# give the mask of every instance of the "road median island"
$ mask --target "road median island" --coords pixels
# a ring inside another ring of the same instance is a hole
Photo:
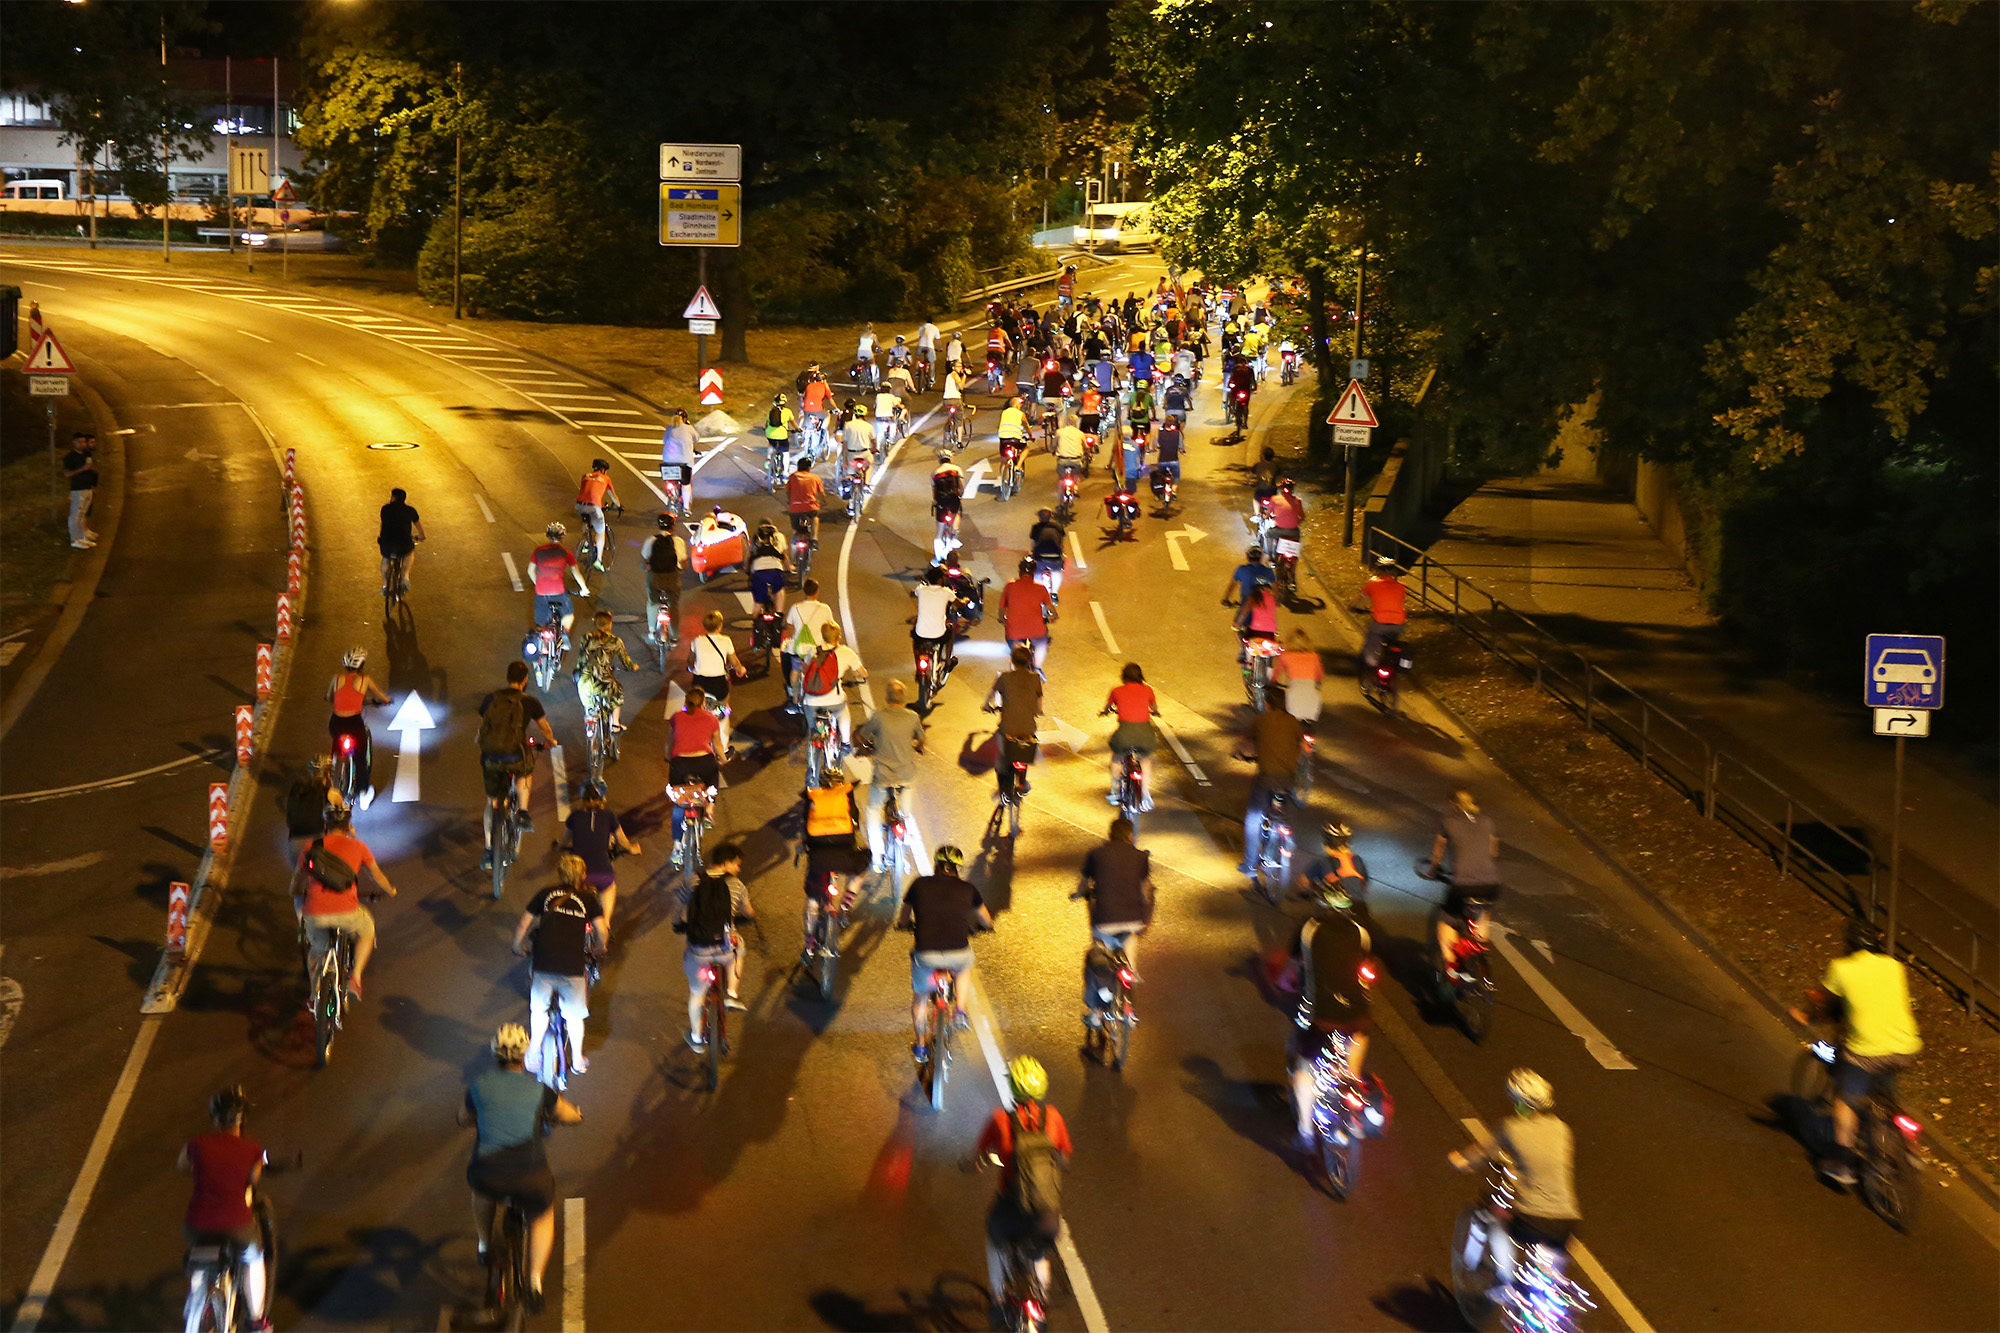
[[[1451,713],[1505,771],[1579,833],[1588,844],[1775,1006],[1793,1005],[1842,951],[1847,916],[1781,872],[1771,859],[1718,822],[1705,820],[1693,801],[1638,766],[1615,745],[1442,617],[1413,607],[1406,643],[1414,650],[1414,682]],[[1981,1174],[1990,1193],[2000,1161],[2000,1042],[1993,1031],[1915,969],[1912,994],[1925,1052],[1900,1081],[1901,1097],[1951,1157]],[[1334,604],[1327,612],[1359,624],[1365,578],[1353,550],[1340,544],[1340,498],[1329,494],[1307,519],[1306,556]]]

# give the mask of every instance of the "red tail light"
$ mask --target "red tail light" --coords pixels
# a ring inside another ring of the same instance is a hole
[[[1374,965],[1369,962],[1363,962],[1358,969],[1358,978],[1364,986],[1371,985],[1377,978],[1378,973]]]
[[[1118,973],[1118,978],[1121,983],[1128,986],[1132,984],[1134,979],[1133,973],[1128,969],[1120,969]]]
[[[1024,1312],[1030,1322],[1038,1324],[1045,1321],[1045,1311],[1041,1302],[1030,1297],[1023,1305]]]
[[[918,657],[918,665],[919,671],[928,671],[930,664],[930,660],[927,655]]]
[[[1909,1137],[1915,1137],[1921,1130],[1921,1124],[1905,1114],[1897,1114],[1894,1119],[1895,1126],[1904,1134]]]
[[[700,968],[700,975],[705,984],[713,985],[717,979],[717,971],[714,967],[705,965]]]
[[[1350,1090],[1344,1094],[1344,1100],[1349,1107],[1359,1110],[1365,1106],[1365,1100],[1357,1092]]]
[[[1379,680],[1386,682],[1391,679],[1393,673],[1389,667],[1385,666],[1379,666],[1376,671]]]
[[[830,903],[837,901],[841,895],[837,883],[830,883],[827,888],[826,893],[827,898]]]
[[[354,737],[348,735],[343,735],[340,739],[339,744],[341,751],[344,753],[352,752],[355,747]]]

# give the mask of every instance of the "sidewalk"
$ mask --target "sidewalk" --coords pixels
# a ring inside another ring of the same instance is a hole
[[[1860,705],[1860,644],[1855,649],[1855,699],[1849,706],[1755,673],[1730,646],[1676,559],[1627,499],[1594,479],[1548,473],[1487,483],[1451,511],[1429,553],[1570,644],[1835,821],[1868,832],[1873,844],[1886,859],[1892,787],[1892,745],[1872,733],[1869,712]],[[1902,866],[1908,879],[1985,921],[2000,898],[2000,800],[1990,752],[1925,738],[1909,745],[1905,777]]]

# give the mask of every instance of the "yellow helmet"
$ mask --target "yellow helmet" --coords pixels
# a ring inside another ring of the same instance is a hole
[[[1034,1057],[1024,1055],[1015,1058],[1009,1065],[1009,1074],[1013,1094],[1016,1100],[1041,1100],[1045,1098],[1048,1088],[1048,1077],[1044,1066]]]

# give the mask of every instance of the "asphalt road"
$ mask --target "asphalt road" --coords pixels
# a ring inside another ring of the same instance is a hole
[[[676,696],[650,671],[627,683],[629,732],[611,794],[646,849],[624,878],[613,951],[588,1024],[592,1069],[572,1086],[587,1120],[551,1143],[558,1179],[585,1225],[567,1230],[577,1328],[977,1327],[984,1313],[980,1217],[991,1183],[956,1169],[996,1098],[992,1055],[1038,1054],[1076,1139],[1057,1327],[1453,1327],[1446,1249],[1454,1216],[1479,1190],[1444,1164],[1472,1116],[1500,1116],[1507,1069],[1528,1063],[1550,1077],[1576,1133],[1597,1328],[1991,1328],[2000,1312],[1991,1213],[1935,1187],[1910,1237],[1815,1183],[1803,1151],[1766,1105],[1788,1082],[1792,1056],[1766,1014],[1696,955],[1651,931],[1624,887],[1419,697],[1393,722],[1358,701],[1346,670],[1354,641],[1330,607],[1294,607],[1331,662],[1309,829],[1336,810],[1357,828],[1393,977],[1377,990],[1384,1025],[1369,1062],[1396,1096],[1396,1116],[1348,1203],[1331,1200],[1290,1152],[1281,1091],[1285,1015],[1256,984],[1254,958],[1291,928],[1233,873],[1249,769],[1230,755],[1247,718],[1220,592],[1245,543],[1241,470],[1259,440],[1226,445],[1212,393],[1198,403],[1181,509],[1115,544],[1097,519],[1102,471],[1087,485],[1048,671],[1051,725],[1019,840],[984,836],[992,806],[979,699],[1003,652],[989,619],[930,715],[930,753],[912,803],[920,842],[962,844],[1000,922],[978,945],[976,1038],[964,1044],[942,1115],[918,1098],[908,1054],[906,947],[879,896],[857,914],[835,1004],[803,996],[788,977],[800,943],[794,812],[802,774],[774,679],[737,687],[739,746],[718,824],[745,842],[764,933],[744,980],[751,1011],[717,1094],[702,1092],[685,1031],[679,939],[665,928],[663,710]],[[314,753],[325,733],[319,693],[346,646],[362,642],[397,701],[420,692],[439,724],[422,738],[421,800],[376,803],[358,823],[402,892],[376,909],[383,940],[364,1001],[323,1072],[311,1067],[275,806],[260,800],[223,916],[180,1011],[162,1022],[44,1326],[165,1327],[179,1309],[182,1182],[170,1165],[216,1084],[242,1080],[256,1100],[252,1132],[307,1166],[270,1184],[287,1243],[277,1314],[284,1326],[426,1328],[478,1290],[461,1174],[471,1145],[451,1114],[495,1024],[523,1012],[526,972],[505,950],[522,903],[547,878],[556,793],[543,768],[534,811],[541,830],[499,903],[482,891],[473,708],[517,652],[530,601],[509,579],[592,455],[610,448],[643,471],[656,417],[613,391],[479,340],[312,299],[90,272],[89,260],[31,256],[0,268],[60,285],[65,336],[115,374],[153,354],[212,379],[213,402],[245,403],[298,458],[313,510],[315,573],[299,665],[273,748],[280,765]],[[131,883],[16,876],[79,842],[104,847],[129,882],[161,782],[36,808],[52,830],[30,841],[8,807],[6,968],[27,996],[0,1063],[8,1125],[5,1291],[17,1303],[128,1046],[158,907],[119,901]],[[1126,660],[1142,662],[1190,762],[1159,755],[1160,807],[1141,830],[1161,883],[1131,1064],[1114,1074],[1081,1057],[1077,969],[1087,932],[1067,892],[1106,822],[1103,696]],[[1509,947],[1494,1033],[1479,1047],[1422,1008],[1406,985],[1434,888],[1409,872],[1447,791],[1470,782],[1501,824]],[[909,668],[907,587],[928,552],[928,450],[908,445],[860,525],[828,521],[817,569],[880,685]],[[185,429],[238,450],[245,471],[171,510],[192,533],[261,524],[233,539],[264,562],[235,576],[262,601],[279,544],[270,452],[236,406]],[[126,651],[78,655],[72,679],[110,708],[92,732],[143,728],[157,751],[220,729],[215,699],[166,716],[185,665],[149,666],[128,629]],[[392,484],[407,487],[432,534],[416,563],[409,621],[385,627],[375,582],[374,514]],[[1054,469],[1035,457],[1024,496],[1003,505],[984,487],[967,504],[967,564],[1003,580]],[[11,759],[32,735],[68,782],[128,771],[106,742],[57,747],[73,712],[41,699],[7,742]],[[751,519],[777,512],[750,444],[734,440],[705,455],[696,492]],[[619,472],[630,513],[596,604],[638,614],[644,482]],[[173,601],[165,609],[217,643],[174,651],[223,663],[255,638]],[[683,613],[722,608],[745,640],[741,574],[689,590]],[[580,762],[581,718],[562,685],[548,702],[568,763]],[[177,548],[135,526],[113,559],[151,568]],[[39,973],[18,967],[24,896],[35,940],[63,941]],[[31,1077],[60,1059],[68,1076],[45,1106]],[[377,720],[378,783],[393,780],[396,743]],[[990,414],[967,460],[991,456]],[[79,941],[112,939],[108,964]]]

